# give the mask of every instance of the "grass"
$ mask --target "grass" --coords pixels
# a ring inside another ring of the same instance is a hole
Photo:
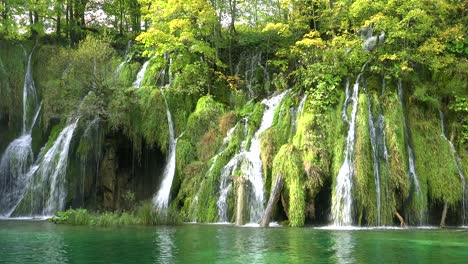
[[[90,212],[86,209],[71,209],[59,212],[49,220],[57,224],[79,225],[83,225],[107,227],[118,226],[141,225],[173,225],[180,224],[181,222],[176,211],[170,210],[166,213],[159,212],[156,210],[151,202],[146,202],[137,207],[134,211],[126,212],[112,212],[94,213]]]

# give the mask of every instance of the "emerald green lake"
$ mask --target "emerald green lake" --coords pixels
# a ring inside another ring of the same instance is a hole
[[[173,227],[134,227],[106,228],[83,226],[70,226],[58,225],[44,221],[0,221],[0,263],[403,263],[465,263],[468,259],[468,229],[450,229],[446,230],[430,229],[384,230],[329,230],[309,228],[271,228],[267,229],[216,225],[194,225],[190,224]]]

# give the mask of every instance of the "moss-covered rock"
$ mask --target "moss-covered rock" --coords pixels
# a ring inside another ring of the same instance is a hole
[[[290,226],[298,227],[304,225],[305,219],[305,192],[303,163],[300,152],[293,144],[286,144],[281,147],[273,162],[273,181],[280,173],[285,180],[284,195],[287,195],[289,199],[288,210],[289,222]]]
[[[388,208],[386,211],[392,214],[396,211],[403,212],[405,200],[409,197],[410,191],[410,181],[407,173],[408,169],[408,159],[407,148],[405,141],[403,118],[403,110],[399,101],[398,96],[394,91],[388,91],[381,99],[383,112],[385,119],[385,126],[386,144],[388,151],[388,163],[389,171],[387,184],[388,188],[386,200],[387,199]]]
[[[427,186],[427,193],[431,202],[446,202],[452,207],[462,200],[462,185],[456,164],[448,142],[442,137],[441,125],[436,109],[422,109],[413,105],[409,109],[409,115],[408,122],[411,130],[415,155],[416,168],[423,186]]]
[[[369,128],[368,109],[370,103],[367,98],[364,92],[360,92],[359,98],[356,125],[355,164],[354,162],[355,170],[353,181],[353,196],[356,203],[355,209],[357,213],[358,224],[361,225],[365,223],[369,225],[377,225],[377,208],[376,187],[374,177],[372,150]]]
[[[282,145],[286,144],[290,139],[292,137],[294,117],[294,103],[292,95],[288,93],[277,108],[274,117],[272,126],[260,135],[261,145],[261,157],[262,163],[264,184],[266,191],[266,195],[269,196],[270,188],[272,181],[271,173],[273,164],[273,160]]]

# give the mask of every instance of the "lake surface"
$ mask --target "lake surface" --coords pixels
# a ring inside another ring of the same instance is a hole
[[[0,225],[0,263],[403,263],[468,263],[468,229],[455,229],[443,230],[433,229],[383,230],[334,230],[307,228],[259,228],[216,225],[200,225],[190,224],[174,227],[129,227],[111,228],[57,225],[46,221],[17,221],[1,220]]]

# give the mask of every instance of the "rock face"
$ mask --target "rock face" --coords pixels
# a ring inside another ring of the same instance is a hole
[[[120,135],[115,135],[111,138],[107,138],[103,150],[104,155],[100,161],[99,168],[97,175],[92,175],[88,181],[92,182],[96,182],[96,188],[86,188],[84,196],[92,199],[85,202],[85,205],[89,205],[99,210],[117,210],[128,209],[140,201],[148,200],[152,197],[154,190],[161,181],[161,177],[165,162],[164,155],[160,150],[146,146],[143,146],[141,154],[132,153],[131,142]],[[96,189],[96,204],[93,204],[93,193]],[[94,174],[92,169],[88,173]]]
[[[103,192],[103,207],[107,210],[111,210],[115,208],[116,198],[117,175],[118,163],[116,157],[116,153],[115,149],[112,145],[108,145],[102,162],[101,168],[101,172]]]

